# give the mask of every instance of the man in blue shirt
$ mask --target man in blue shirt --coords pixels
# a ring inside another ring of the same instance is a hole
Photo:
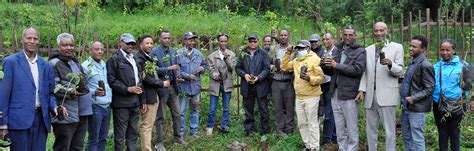
[[[82,66],[86,74],[87,74],[88,86],[89,89],[92,94],[92,110],[93,114],[89,121],[89,127],[88,131],[89,135],[88,140],[87,150],[94,151],[104,151],[107,143],[107,137],[109,129],[110,123],[111,111],[110,104],[112,100],[112,91],[108,84],[107,77],[107,70],[105,62],[103,60],[103,55],[105,51],[104,45],[100,42],[97,41],[92,44],[90,51],[90,55],[89,59],[83,62]]]
[[[177,78],[177,82],[179,98],[181,113],[181,122],[180,135],[183,136],[185,131],[186,124],[185,119],[187,103],[190,102],[190,107],[191,111],[190,116],[190,135],[197,138],[197,134],[199,123],[200,100],[201,84],[201,79],[200,75],[204,73],[205,67],[205,59],[201,52],[198,49],[194,48],[195,44],[195,39],[198,37],[191,32],[186,32],[183,38],[185,46],[177,51],[178,55],[178,63],[181,69],[178,72]]]
[[[171,42],[171,33],[165,30],[161,32],[159,37],[160,45],[152,49],[150,56],[158,59],[156,62],[158,69],[157,73],[160,79],[170,79],[170,86],[167,88],[159,88],[159,97],[160,99],[157,113],[157,117],[155,122],[156,128],[156,143],[155,147],[158,151],[162,151],[166,150],[163,143],[165,131],[164,132],[165,126],[164,118],[165,104],[169,107],[171,114],[173,125],[173,132],[174,142],[177,144],[186,145],[187,143],[179,133],[179,129],[181,128],[181,117],[180,113],[181,111],[179,107],[178,96],[176,84],[176,73],[181,69],[177,63],[177,54],[175,50],[170,46]]]

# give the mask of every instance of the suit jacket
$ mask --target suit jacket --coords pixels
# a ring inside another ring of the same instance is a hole
[[[238,74],[241,78],[241,82],[240,86],[241,90],[241,95],[244,96],[248,96],[248,89],[250,85],[245,79],[244,76],[246,74],[251,74],[249,66],[249,62],[255,64],[255,76],[258,76],[258,80],[255,84],[257,88],[257,94],[259,98],[264,97],[270,92],[270,82],[267,76],[269,74],[270,70],[270,59],[267,53],[263,50],[259,48],[255,51],[254,58],[255,58],[254,62],[250,62],[248,48],[247,48],[242,51],[247,55],[241,56],[239,57],[235,68],[236,70],[237,76]]]
[[[30,128],[32,125],[35,116],[35,105],[36,89],[30,67],[23,50],[6,58],[5,58],[2,63],[4,70],[4,77],[0,82],[0,109],[3,113],[3,117],[0,121],[0,125],[8,125],[9,129],[14,129],[18,130]],[[53,91],[55,86],[53,67],[45,60],[39,56],[37,60],[39,77],[39,94],[41,106],[41,112],[45,126],[49,133],[51,125],[51,120],[49,112],[54,110],[56,106],[56,100],[53,95]]]
[[[399,96],[398,89],[399,91],[398,77],[402,75],[403,66],[404,60],[404,55],[403,46],[397,43],[391,42],[385,47],[380,51],[385,53],[385,58],[390,59],[392,62],[391,68],[387,67],[389,66],[380,64],[380,58],[375,59],[376,51],[374,44],[366,48],[366,71],[363,73],[359,87],[359,91],[365,91],[364,107],[369,108],[372,106],[374,98],[374,92],[376,95],[376,97],[380,106],[394,106],[398,105],[400,101]]]

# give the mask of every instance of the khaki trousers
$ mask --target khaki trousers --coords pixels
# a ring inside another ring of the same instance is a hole
[[[153,103],[155,104],[147,104],[148,109],[147,112],[141,114],[142,121],[140,127],[140,131],[139,131],[141,143],[141,150],[144,151],[152,151],[152,146],[151,142],[152,138],[152,131],[155,122],[158,105],[158,103]]]
[[[295,110],[297,115],[298,125],[302,139],[305,144],[306,148],[319,150],[319,145],[320,133],[319,129],[318,108],[320,99],[319,95],[318,97],[315,97],[307,99],[301,100],[297,98],[296,97]]]

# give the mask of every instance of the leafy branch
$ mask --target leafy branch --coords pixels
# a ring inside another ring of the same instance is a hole
[[[153,61],[147,61],[145,62],[144,71],[142,73],[142,78],[146,78],[147,75],[156,75],[157,73],[158,65],[157,67],[156,63],[158,60],[157,56],[153,57]]]
[[[56,93],[62,89],[63,90],[65,90],[65,94],[60,105],[63,105],[66,98],[66,97],[70,92],[75,91],[75,87],[71,87],[71,86],[78,85],[80,82],[80,75],[72,72],[66,75],[67,78],[71,78],[70,79],[66,84],[67,85],[63,85],[59,83],[55,85],[54,93]],[[73,84],[75,85],[72,85]]]

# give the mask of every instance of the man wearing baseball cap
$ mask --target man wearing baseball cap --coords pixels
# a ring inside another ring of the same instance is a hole
[[[190,103],[190,135],[193,137],[198,137],[197,133],[199,125],[200,98],[201,86],[201,79],[200,75],[204,73],[206,65],[204,56],[199,50],[195,48],[196,40],[197,36],[191,32],[186,32],[183,37],[185,46],[181,49],[177,50],[178,56],[177,62],[181,69],[177,74],[177,84],[179,95],[178,93],[180,107],[181,111],[181,127],[179,132],[180,136],[184,136],[186,125],[186,119],[185,117],[187,109],[187,104]]]
[[[112,90],[112,101],[111,106],[113,110],[114,140],[114,146],[115,150],[125,150],[125,144],[128,150],[136,150],[137,146],[138,132],[138,120],[140,101],[140,97],[143,91],[141,85],[141,81],[139,77],[140,72],[136,62],[136,57],[132,52],[136,42],[134,38],[131,34],[125,33],[120,36],[120,41],[119,43],[120,49],[113,54],[107,62],[107,74],[108,82]]]
[[[248,47],[244,48],[238,60],[235,68],[237,75],[241,77],[241,83],[240,87],[243,98],[243,103],[245,114],[245,119],[244,123],[245,133],[246,136],[253,134],[256,130],[254,114],[254,110],[255,102],[257,102],[260,116],[260,131],[261,135],[270,133],[268,109],[268,101],[267,96],[270,92],[269,87],[269,80],[265,78],[267,78],[270,71],[270,60],[268,55],[266,51],[258,47],[258,39],[257,35],[251,35],[247,38],[248,40]]]
[[[318,109],[320,97],[322,93],[320,86],[324,81],[324,74],[320,66],[320,58],[313,52],[309,50],[310,42],[306,40],[299,40],[295,48],[296,50],[296,57],[292,59],[291,55],[294,50],[292,49],[288,49],[282,59],[281,68],[285,70],[294,70],[294,87],[296,96],[295,109],[297,116],[298,125],[303,142],[305,143],[306,149],[313,150],[319,150],[319,140],[320,136],[319,131]]]

